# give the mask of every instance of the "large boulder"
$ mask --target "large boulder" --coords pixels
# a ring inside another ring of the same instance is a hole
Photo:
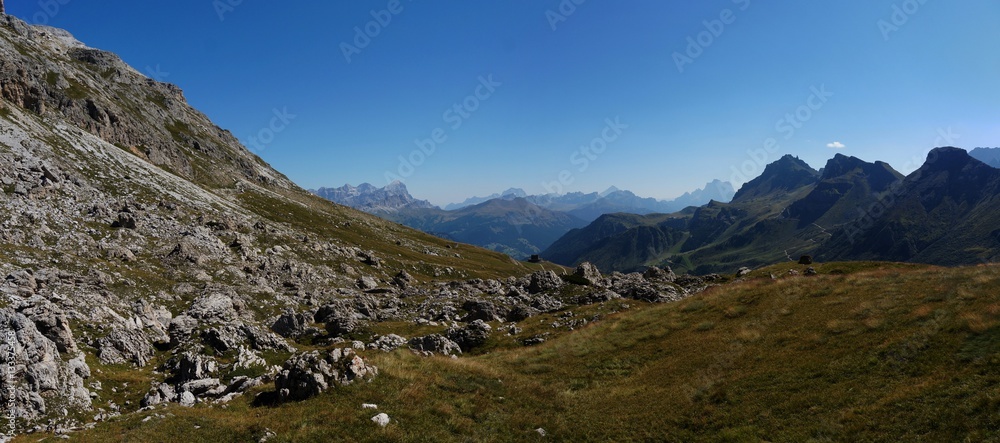
[[[462,309],[468,313],[465,318],[466,321],[482,320],[485,321],[505,321],[506,313],[493,302],[482,300],[469,300],[462,304]]]
[[[527,288],[530,293],[535,294],[555,290],[563,286],[564,283],[560,277],[553,271],[539,271],[530,275],[529,279],[529,283]]]
[[[563,303],[554,297],[547,295],[542,295],[531,301],[531,307],[541,312],[552,312],[557,311],[563,308]]]
[[[311,319],[306,313],[296,313],[290,312],[281,315],[271,326],[271,330],[280,335],[287,338],[294,338],[303,335],[306,331],[307,324]]]
[[[407,343],[407,339],[395,334],[389,334],[377,338],[376,340],[368,345],[369,349],[377,349],[387,353],[395,350]]]
[[[145,366],[153,357],[155,350],[149,338],[140,330],[133,329],[115,328],[107,335],[95,341],[93,345],[97,350],[97,356],[103,364],[118,364],[129,363],[139,367]]]
[[[446,336],[460,346],[463,351],[468,351],[473,348],[483,345],[488,339],[492,330],[492,326],[481,320],[476,320],[463,327],[455,327],[449,328],[446,332]]]
[[[346,385],[358,380],[362,380],[374,378],[378,372],[377,368],[368,364],[350,348],[336,349],[323,353],[316,351],[295,355],[285,362],[282,370],[274,380],[279,402],[303,400],[319,394],[327,390],[333,385]]]
[[[647,268],[643,274],[643,277],[648,280],[656,282],[672,282],[676,279],[676,275],[670,267],[660,268],[654,266]]]
[[[49,302],[45,301],[19,307],[18,311],[33,321],[38,331],[55,343],[60,353],[74,353],[78,352],[77,346],[73,337],[65,314],[55,305]]]
[[[603,286],[603,282],[604,278],[600,271],[596,266],[589,262],[584,262],[577,267],[574,276],[584,280],[588,285],[597,286]]]
[[[378,283],[373,277],[367,276],[362,276],[357,280],[356,284],[358,288],[364,291],[373,290],[378,288]]]
[[[191,306],[188,310],[187,315],[200,320],[219,321],[231,321],[237,318],[238,311],[242,310],[243,305],[234,301],[233,298],[227,295],[218,293],[214,293],[198,298]]]
[[[421,352],[429,354],[434,353],[445,355],[457,355],[462,353],[461,346],[448,338],[439,334],[432,334],[425,336],[411,338],[408,343],[409,348],[415,351]]]
[[[171,379],[179,385],[190,381],[211,378],[219,372],[219,364],[214,358],[193,352],[185,352],[167,362],[165,369],[175,375]]]
[[[661,277],[656,277],[651,279],[641,274],[635,273],[628,274],[614,273],[610,279],[610,289],[623,297],[638,300],[650,302],[663,302],[679,300],[683,295],[681,291],[671,283],[669,283]]]

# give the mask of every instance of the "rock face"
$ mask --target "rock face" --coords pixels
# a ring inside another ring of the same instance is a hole
[[[94,347],[98,350],[97,355],[101,362],[107,364],[113,364],[130,363],[138,367],[144,367],[153,356],[154,349],[149,339],[141,331],[135,330],[115,329],[111,333],[95,342]]]
[[[337,349],[324,353],[314,351],[294,356],[284,363],[282,370],[274,380],[280,402],[303,400],[322,393],[334,385],[346,385],[358,380],[370,380],[378,374],[378,369],[368,364],[350,348]]]
[[[0,377],[0,404],[7,405],[13,403],[17,409],[21,420],[33,420],[43,416],[55,408],[89,409],[91,405],[90,393],[84,386],[84,380],[90,377],[90,370],[82,354],[60,356],[57,344],[39,331],[33,322],[21,313],[6,308],[0,310],[0,353],[5,361],[4,377]],[[13,368],[13,374],[8,374],[9,368]],[[13,361],[7,361],[13,355]]]
[[[278,334],[287,338],[293,338],[305,334],[307,322],[311,319],[305,313],[296,313],[292,312],[281,315],[272,325],[271,329]]]

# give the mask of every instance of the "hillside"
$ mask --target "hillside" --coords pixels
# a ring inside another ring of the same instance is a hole
[[[800,230],[784,213],[791,203],[809,195],[819,181],[819,173],[797,158],[786,156],[765,168],[762,175],[745,184],[730,203],[714,202],[673,214],[656,214],[629,217],[627,224],[617,217],[602,217],[584,229],[570,232],[541,254],[545,258],[568,266],[590,260],[604,272],[641,270],[648,266],[671,266],[682,272],[706,273],[717,272],[733,272],[743,266],[755,267],[781,261],[793,254],[808,254],[815,246],[811,239],[818,230],[812,227]]]
[[[1000,220],[1000,171],[970,156],[966,151],[955,148],[942,148],[932,151],[924,165],[905,179],[887,198],[883,198],[868,217],[847,227],[824,256],[920,262],[947,265],[968,264],[992,261],[1000,252],[1000,233],[997,229]]]
[[[744,281],[724,285],[677,303],[637,306],[573,331],[556,332],[549,341],[529,348],[508,349],[501,339],[493,352],[475,357],[425,359],[407,352],[372,355],[371,360],[391,373],[363,386],[349,386],[307,401],[263,409],[239,400],[227,409],[173,407],[123,417],[73,435],[77,441],[255,441],[267,435],[272,442],[344,441],[679,441],[995,441],[998,437],[993,390],[1000,377],[996,364],[1000,322],[1000,274],[995,266],[944,268],[915,265],[863,263],[816,264],[817,276],[788,275],[793,270],[801,274],[805,266],[783,265],[757,270]],[[375,411],[361,409],[362,402],[375,404],[394,419],[385,429],[376,429],[369,420]],[[538,321],[519,323],[527,332]]]

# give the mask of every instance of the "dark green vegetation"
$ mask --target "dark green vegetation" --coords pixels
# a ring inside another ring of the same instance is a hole
[[[990,261],[1000,252],[1000,202],[995,197],[1000,191],[1000,172],[956,148],[939,148],[931,151],[924,166],[905,178],[884,162],[869,163],[839,154],[828,162],[821,175],[800,160],[787,155],[767,167],[761,176],[745,184],[730,203],[715,203],[669,215],[638,216],[618,214],[606,215],[585,228],[571,231],[542,254],[545,258],[568,266],[589,260],[606,272],[638,270],[651,265],[669,265],[681,272],[730,272],[742,266],[756,267],[782,261],[797,260],[800,255],[812,255],[825,260],[891,260],[946,265],[974,264]]]
[[[659,305],[642,304],[573,332],[557,332],[550,341],[531,348],[497,346],[491,353],[457,359],[423,358],[406,351],[368,356],[382,371],[375,382],[338,389],[305,402],[271,407],[253,407],[248,399],[233,401],[227,409],[170,407],[119,418],[71,436],[74,441],[256,441],[269,430],[277,434],[268,441],[780,441],[997,441],[1000,437],[997,390],[1000,377],[1000,269],[994,266],[956,268],[855,262],[815,265],[819,276],[789,276],[788,270],[804,271],[801,265],[779,265],[755,271],[744,281],[720,286],[681,302]],[[368,420],[378,412],[387,412],[394,421],[382,430]],[[379,411],[361,410],[362,403],[378,403]],[[544,428],[549,436],[541,439],[536,429]],[[27,436],[18,441],[36,441],[39,436]]]

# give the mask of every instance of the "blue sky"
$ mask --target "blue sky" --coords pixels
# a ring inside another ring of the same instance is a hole
[[[458,1],[384,0],[331,2],[227,0],[123,1],[34,0],[8,3],[8,12],[29,21],[66,28],[90,46],[114,51],[139,70],[182,87],[190,103],[233,132],[265,160],[307,189],[402,178],[415,196],[441,204],[521,186],[531,194],[549,191],[600,191],[612,185],[656,198],[671,198],[716,178],[741,182],[759,174],[765,164],[789,152],[818,168],[837,152],[887,162],[906,173],[918,166],[929,149],[937,145],[1000,146],[1000,26],[1000,3],[993,0],[760,1],[756,0],[664,1],[532,0]],[[273,133],[268,129],[277,114],[284,114]],[[415,143],[437,137],[434,145]]]

